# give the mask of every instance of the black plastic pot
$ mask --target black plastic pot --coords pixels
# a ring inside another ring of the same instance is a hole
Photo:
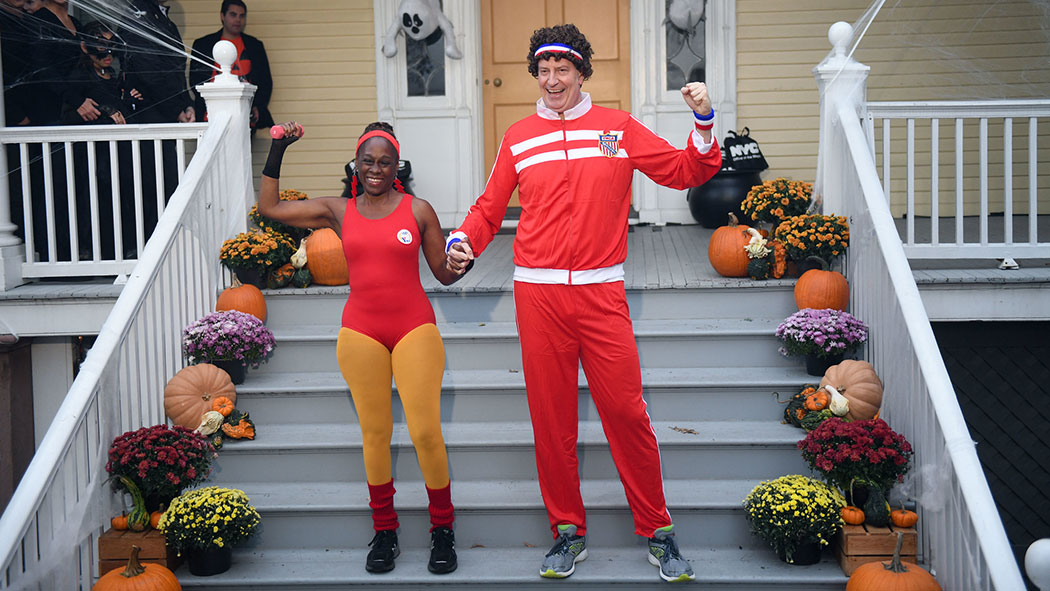
[[[687,199],[692,216],[705,228],[715,228],[728,224],[728,213],[734,213],[742,224],[748,224],[751,220],[742,213],[740,206],[753,186],[762,182],[759,172],[749,171],[721,170],[707,182],[688,191]]]

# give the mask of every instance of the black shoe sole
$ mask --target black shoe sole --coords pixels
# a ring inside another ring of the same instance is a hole
[[[458,566],[458,562],[452,562],[439,565],[428,564],[428,569],[430,573],[437,574],[447,574],[452,572],[456,570]]]
[[[365,567],[367,572],[377,574],[393,571],[396,565],[394,561],[400,555],[399,550],[394,553],[393,558],[388,564],[371,564],[366,562],[366,566]]]

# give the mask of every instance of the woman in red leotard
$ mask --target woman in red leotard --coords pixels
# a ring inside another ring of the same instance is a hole
[[[396,383],[429,498],[432,537],[429,570],[440,575],[457,569],[453,529],[454,512],[451,499],[447,456],[440,424],[440,389],[444,366],[444,351],[433,310],[420,283],[418,258],[420,247],[434,276],[447,286],[463,275],[447,266],[443,234],[436,214],[428,201],[406,194],[396,178],[400,149],[391,127],[383,122],[370,124],[358,141],[353,198],[327,197],[296,201],[280,201],[278,176],[285,149],[302,136],[303,128],[294,122],[282,124],[284,136],[273,141],[263,173],[258,201],[259,214],[301,228],[333,228],[341,237],[348,265],[350,293],[344,309],[337,344],[337,358],[357,411],[362,431],[363,454],[375,532],[365,564],[369,572],[391,571],[399,553],[390,450],[393,425],[391,379]]]

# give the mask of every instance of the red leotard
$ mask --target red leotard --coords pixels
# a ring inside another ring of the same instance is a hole
[[[360,214],[353,199],[348,201],[342,225],[342,243],[348,266],[350,292],[342,315],[342,326],[371,337],[391,351],[406,334],[423,324],[436,323],[433,309],[420,283],[419,268],[420,232],[412,210],[412,196],[403,195],[401,201],[390,215],[379,219],[367,219]]]

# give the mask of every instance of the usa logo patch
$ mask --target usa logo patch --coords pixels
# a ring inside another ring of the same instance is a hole
[[[618,152],[619,134],[612,132],[607,132],[599,134],[599,149],[604,156],[611,158],[616,156]]]

